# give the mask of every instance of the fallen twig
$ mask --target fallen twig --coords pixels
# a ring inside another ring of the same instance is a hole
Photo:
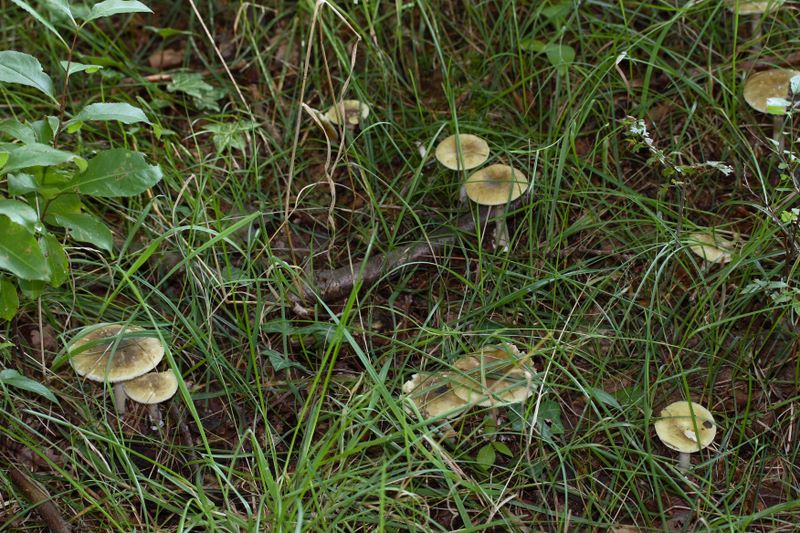
[[[291,300],[296,310],[301,301],[311,301],[316,297],[325,302],[337,301],[347,296],[353,289],[357,282],[361,282],[361,288],[373,286],[384,274],[395,275],[403,268],[426,257],[435,255],[456,240],[459,233],[472,233],[478,224],[483,227],[493,215],[504,216],[504,212],[516,209],[526,195],[506,206],[492,207],[480,207],[478,216],[468,213],[457,220],[455,228],[435,234],[425,242],[406,245],[386,253],[375,255],[364,261],[334,269],[321,271],[315,275],[313,283],[304,286],[302,297],[292,296]]]
[[[28,499],[42,519],[47,525],[51,533],[71,533],[73,528],[63,519],[56,505],[52,502],[49,494],[37,483],[30,477],[23,466],[18,466],[9,462],[8,467],[10,479],[25,496]]]

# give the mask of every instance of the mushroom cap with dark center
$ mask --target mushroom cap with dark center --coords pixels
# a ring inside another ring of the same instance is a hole
[[[453,393],[464,401],[486,407],[526,401],[532,391],[532,375],[526,363],[528,357],[511,344],[504,344],[486,347],[479,351],[461,358],[453,365],[459,372],[453,376]]]
[[[451,417],[456,415],[467,406],[464,400],[455,395],[451,388],[451,375],[446,372],[432,373],[423,372],[413,375],[411,380],[403,384],[403,390],[424,417],[429,418],[444,416]]]
[[[493,164],[476,171],[468,177],[464,187],[467,195],[471,200],[480,205],[493,206],[505,204],[518,198],[524,193],[528,186],[527,177],[520,171],[510,166],[499,164]]]
[[[458,135],[451,135],[440,142],[435,151],[436,159],[443,165],[452,170],[465,170],[474,168],[485,162],[488,158],[490,150],[487,141],[477,136],[469,134],[460,134]],[[459,146],[461,156],[459,159]]]
[[[152,372],[126,382],[123,385],[126,395],[133,401],[144,404],[156,404],[165,401],[174,396],[178,388],[178,382],[175,374],[171,371],[163,372]]]
[[[754,109],[763,113],[769,113],[768,106],[768,100],[771,98],[780,98],[787,99],[790,95],[790,80],[795,76],[800,75],[800,71],[788,69],[773,69],[756,73],[748,77],[744,84],[743,95],[746,102]]]
[[[708,446],[714,439],[716,432],[716,425],[712,414],[705,408],[697,403],[685,401],[678,401],[669,405],[662,410],[659,418],[654,425],[659,438],[667,447],[682,453],[692,453]]]
[[[737,12],[741,15],[763,14],[778,9],[786,0],[752,1],[726,0],[726,6],[729,11],[733,12]]]
[[[113,383],[133,379],[150,371],[163,359],[164,348],[159,338],[143,334],[142,328],[122,324],[102,323],[82,329],[67,345],[67,351],[70,355],[70,363],[78,375],[93,381]]]
[[[349,126],[353,127],[359,125],[361,121],[366,119],[369,115],[370,110],[368,105],[358,100],[343,100],[329,107],[324,116],[333,124]]]

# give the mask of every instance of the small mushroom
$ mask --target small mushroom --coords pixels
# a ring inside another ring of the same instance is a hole
[[[466,181],[464,187],[466,194],[473,202],[484,206],[502,206],[520,197],[528,187],[528,179],[522,172],[510,166],[499,164],[493,164],[479,170],[469,176]],[[504,217],[498,217],[496,222],[495,235],[495,248],[507,250],[510,238],[507,225]],[[493,215],[499,215],[499,209],[495,207]]]
[[[489,407],[526,401],[532,390],[532,374],[527,368],[526,362],[529,358],[510,343],[486,347],[476,353],[461,358],[453,365],[459,372],[453,379],[453,393],[468,403]]]
[[[424,417],[429,418],[444,417],[449,418],[457,415],[467,407],[466,401],[455,395],[451,387],[451,375],[446,372],[432,373],[422,372],[413,375],[411,380],[405,383],[402,388],[403,391]]]
[[[125,392],[121,383],[136,378],[153,370],[162,359],[164,354],[164,346],[157,337],[144,335],[142,328],[125,324],[101,323],[82,329],[68,344],[66,349],[70,356],[70,364],[78,375],[93,381],[113,383],[115,409],[120,415],[125,413]]]
[[[162,420],[157,405],[171,398],[177,392],[178,386],[178,382],[175,374],[171,371],[163,372],[152,372],[126,382],[123,384],[127,397],[136,402],[148,405],[148,409],[150,417],[154,424],[159,428],[162,424]]]
[[[327,120],[336,125],[350,127],[356,127],[369,116],[370,110],[368,105],[358,100],[342,100],[329,108],[324,115]]]
[[[678,469],[682,472],[687,471],[690,465],[690,454],[698,451],[710,445],[716,435],[716,425],[712,414],[705,408],[697,403],[685,401],[678,401],[669,405],[662,410],[659,419],[654,423],[656,432],[660,440],[669,448],[679,452],[679,462]]]
[[[748,77],[744,84],[743,95],[746,102],[754,109],[762,113],[773,115],[773,138],[779,146],[780,151],[783,147],[783,137],[782,132],[783,118],[786,114],[787,108],[791,103],[789,99],[791,95],[791,79],[800,75],[800,71],[788,69],[773,69],[756,73]]]
[[[759,15],[767,13],[778,8],[783,4],[785,0],[755,1],[725,0],[726,6],[729,11],[743,15]]]
[[[735,246],[734,242],[725,239],[715,233],[705,232],[697,232],[689,235],[689,249],[695,254],[699,256],[708,262],[713,263],[725,264],[731,261]]]
[[[443,165],[452,170],[466,170],[474,168],[484,163],[488,158],[490,150],[487,141],[477,136],[469,134],[460,134],[458,135],[451,135],[440,142],[435,151],[436,159]]]

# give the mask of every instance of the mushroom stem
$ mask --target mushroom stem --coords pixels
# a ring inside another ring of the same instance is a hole
[[[510,236],[509,231],[505,217],[501,217],[496,220],[495,233],[495,241],[494,246],[495,250],[499,250],[502,252],[508,252],[510,241]]]
[[[773,115],[773,139],[776,143],[779,154],[783,152],[784,148],[783,126],[784,122],[784,115]]]
[[[113,400],[115,409],[118,415],[124,415],[126,412],[126,403],[127,395],[124,389],[123,382],[118,382],[113,385],[113,394],[114,396]]]
[[[690,454],[681,452],[678,458],[678,470],[683,473],[687,472],[690,468],[691,464]]]
[[[163,425],[163,420],[159,409],[157,404],[148,404],[148,411],[150,419],[155,426],[156,430],[160,430]]]

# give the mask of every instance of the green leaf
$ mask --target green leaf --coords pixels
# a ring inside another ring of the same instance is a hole
[[[495,464],[496,458],[496,453],[492,442],[482,447],[478,452],[476,458],[477,463],[481,468],[485,470]]]
[[[118,121],[127,124],[132,124],[140,122],[144,122],[150,125],[150,122],[141,109],[126,103],[95,103],[86,106],[73,118],[66,123],[71,124],[78,122],[95,121]]]
[[[67,19],[71,21],[74,26],[78,26],[74,18],[68,2],[65,0],[43,0],[43,3],[52,10],[62,15]]]
[[[185,73],[179,72],[172,75],[172,80],[167,86],[167,90],[172,93],[177,92],[181,92],[191,96],[196,107],[200,110],[204,110],[219,111],[219,107],[216,101],[223,97],[226,94],[222,90],[214,87],[203,81],[202,75],[195,73]]]
[[[0,276],[0,319],[10,320],[15,316],[19,306],[19,299],[16,286],[8,280]]]
[[[25,228],[29,233],[34,234],[38,221],[38,217],[36,211],[30,206],[22,201],[11,199],[4,199],[0,198],[0,215],[5,215],[13,222]]]
[[[564,433],[565,429],[561,419],[561,412],[559,404],[552,400],[545,400],[541,402],[536,423],[538,429],[543,438],[548,441],[552,441],[552,437],[556,435],[560,435]]]
[[[509,457],[513,457],[514,455],[513,451],[503,442],[497,441],[493,443],[495,450]]]
[[[547,46],[545,42],[534,38],[529,37],[522,39],[519,43],[519,47],[524,50],[534,52],[542,52]]]
[[[83,159],[73,153],[56,149],[44,144],[34,143],[33,144],[19,145],[10,152],[9,159],[5,166],[0,171],[1,172],[7,172],[37,166],[53,166],[65,163],[71,161],[79,162],[77,161]]]
[[[38,299],[44,292],[47,286],[47,284],[43,281],[18,279],[19,289],[27,300],[32,301]]]
[[[70,231],[70,236],[77,241],[90,243],[106,251],[111,251],[113,247],[113,237],[111,232],[105,224],[91,214],[84,213],[82,214],[56,214],[51,217],[47,216],[47,220],[57,226],[65,228]]]
[[[67,76],[70,76],[76,73],[82,72],[86,72],[90,74],[95,73],[104,68],[103,66],[94,64],[86,64],[74,62],[67,63],[67,61],[60,61],[60,65],[66,72]]]
[[[0,268],[5,269],[23,279],[49,281],[50,277],[49,267],[34,237],[22,226],[16,224],[4,216],[0,216],[0,257]]]
[[[162,178],[162,173],[159,165],[147,165],[143,154],[125,149],[112,149],[100,153],[94,158],[89,161],[86,171],[69,183],[67,188],[76,189],[81,193],[101,197],[124,197],[138,195],[159,182]]]
[[[40,383],[24,376],[14,369],[6,369],[0,372],[0,384],[17,388],[40,395],[55,403],[59,403],[56,397],[47,387]]]
[[[69,264],[64,248],[58,240],[53,235],[46,235],[39,238],[39,246],[46,260],[51,272],[50,284],[54,287],[58,287],[67,280]]]
[[[613,407],[622,411],[622,407],[618,401],[614,396],[603,390],[593,387],[587,387],[587,391],[593,399],[598,401],[603,404]]]
[[[62,194],[50,201],[47,207],[47,215],[80,214],[82,209],[82,204],[79,195],[75,194]]]
[[[94,5],[85,20],[87,22],[101,18],[119,14],[134,13],[152,13],[152,10],[142,3],[135,0],[107,0]]]
[[[41,65],[37,59],[30,55],[15,51],[0,51],[0,82],[15,83],[35,88],[48,96],[55,102],[56,99],[53,93],[53,86],[51,78],[44,72]]]
[[[571,46],[560,44],[552,43],[547,45],[545,51],[548,59],[559,74],[564,75],[567,73],[575,58],[575,51]]]
[[[37,21],[53,34],[68,48],[69,46],[65,39],[60,34],[52,24],[44,17],[40,14],[30,5],[22,0],[10,0],[15,4],[27,12]]]
[[[14,119],[7,119],[0,122],[0,132],[4,133],[17,140],[21,141],[26,144],[35,143],[36,141],[36,135],[33,129],[29,125],[21,123]]]
[[[18,173],[16,174],[10,174],[7,176],[8,180],[8,191],[10,195],[16,196],[30,193],[38,190],[39,186],[36,182],[34,176],[26,173]]]
[[[212,133],[212,138],[216,148],[219,151],[223,151],[229,148],[234,148],[243,152],[246,147],[246,134],[253,131],[258,125],[253,121],[240,121],[227,122],[219,124],[209,124],[204,126],[202,131],[207,131]]]
[[[6,164],[9,158],[10,154],[9,152],[5,151],[0,151],[0,170]]]

